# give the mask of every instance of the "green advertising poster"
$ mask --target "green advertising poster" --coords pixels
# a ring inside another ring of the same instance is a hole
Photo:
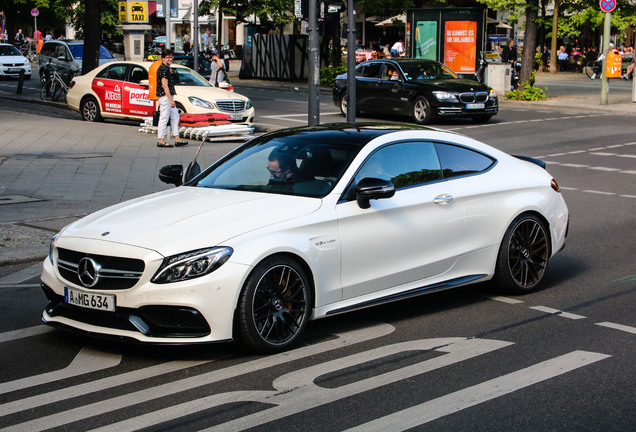
[[[433,60],[437,60],[437,21],[417,21],[415,33],[415,57],[418,58]]]

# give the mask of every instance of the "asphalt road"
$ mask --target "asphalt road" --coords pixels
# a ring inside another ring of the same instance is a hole
[[[636,355],[636,284],[634,212],[636,208],[636,145],[632,116],[592,112],[507,108],[486,125],[455,121],[435,125],[488,142],[505,151],[544,159],[562,188],[571,213],[571,226],[566,247],[551,263],[543,290],[521,297],[502,297],[485,286],[461,288],[314,322],[299,347],[287,353],[266,357],[249,355],[232,343],[199,347],[140,347],[102,342],[52,330],[39,325],[39,314],[46,302],[38,287],[37,265],[0,268],[0,430],[125,430],[376,431],[632,431],[636,429],[636,370],[632,364]],[[259,122],[273,126],[300,126],[307,95],[291,92],[237,88],[255,101]],[[329,99],[321,101],[321,121],[342,120]],[[41,107],[15,107],[39,116]]]

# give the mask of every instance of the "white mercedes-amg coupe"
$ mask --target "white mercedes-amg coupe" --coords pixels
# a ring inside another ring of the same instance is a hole
[[[49,301],[43,313],[44,323],[93,335],[147,343],[200,343],[240,339],[253,350],[269,353],[284,350],[299,339],[310,320],[440,290],[488,280],[508,293],[525,293],[536,289],[544,277],[549,259],[563,248],[568,229],[568,210],[558,186],[541,161],[525,157],[515,157],[465,136],[424,127],[389,124],[333,124],[276,131],[249,141],[191,179],[179,164],[162,168],[160,178],[178,187],[109,207],[69,225],[54,237],[40,281]]]

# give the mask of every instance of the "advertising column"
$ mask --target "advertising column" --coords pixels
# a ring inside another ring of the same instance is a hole
[[[477,21],[447,21],[445,24],[445,39],[444,62],[450,69],[457,73],[475,73],[477,46],[476,41],[477,25]]]

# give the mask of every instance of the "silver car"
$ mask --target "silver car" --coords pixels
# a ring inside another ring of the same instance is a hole
[[[51,70],[54,69],[62,73],[66,72],[71,74],[71,76],[81,75],[84,45],[84,41],[64,41],[54,40],[45,42],[40,52],[39,59],[39,73],[42,84],[44,84]],[[107,48],[101,44],[99,54],[99,65],[117,60]]]

